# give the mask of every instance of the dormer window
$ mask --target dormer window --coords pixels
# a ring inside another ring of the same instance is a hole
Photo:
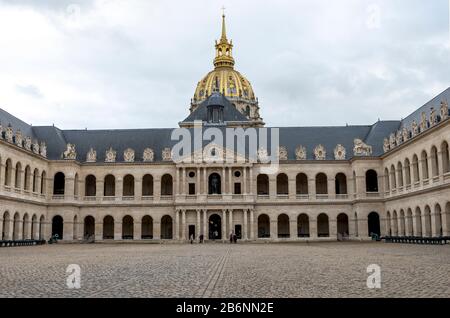
[[[207,115],[208,115],[207,119],[209,123],[223,123],[223,106],[219,105],[210,105],[212,106],[208,106]]]

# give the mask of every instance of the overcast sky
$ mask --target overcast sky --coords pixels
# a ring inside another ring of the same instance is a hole
[[[214,40],[220,37],[221,6],[226,7],[228,37],[233,40],[236,68],[249,79],[259,99],[262,117],[269,126],[299,126],[371,124],[379,119],[401,119],[450,86],[449,0],[310,0],[306,1],[278,0],[204,0],[200,1],[130,0],[67,1],[63,0],[0,0],[0,107],[32,125],[55,125],[63,129],[174,127],[188,115],[189,104],[197,83],[213,66]]]

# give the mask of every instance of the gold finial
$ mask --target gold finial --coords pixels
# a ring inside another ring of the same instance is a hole
[[[225,8],[223,5],[222,10],[222,34],[221,39],[225,39],[226,41],[226,33],[225,16]]]

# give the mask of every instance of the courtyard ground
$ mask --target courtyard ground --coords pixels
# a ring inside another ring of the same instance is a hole
[[[238,244],[234,245],[218,243],[202,244],[58,244],[30,247],[0,248],[0,297],[224,297],[444,297],[450,297],[450,245],[442,246],[409,245],[401,244],[344,242],[340,243]],[[69,289],[66,285],[66,267],[71,264],[78,264],[81,269],[81,289]],[[369,289],[366,284],[369,274],[366,269],[371,263],[381,266],[381,289]]]

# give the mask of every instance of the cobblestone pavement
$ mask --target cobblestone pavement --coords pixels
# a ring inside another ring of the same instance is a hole
[[[450,245],[440,246],[407,245],[379,243],[348,243],[272,244],[193,244],[89,244],[77,245],[61,244],[32,247],[0,248],[0,297],[258,297],[450,297]],[[69,264],[78,264],[81,268],[81,289],[67,289],[66,284],[66,269]],[[381,265],[382,289],[368,289],[366,285],[368,274],[365,269],[371,264]]]

